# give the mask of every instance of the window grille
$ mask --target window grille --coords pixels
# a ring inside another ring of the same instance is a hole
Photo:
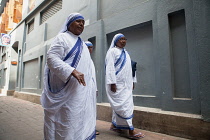
[[[54,3],[49,6],[45,8],[46,9],[42,11],[41,14],[41,24],[45,22],[46,20],[52,16],[57,12],[62,9],[62,0],[56,0],[58,1],[54,1],[56,2]]]
[[[32,20],[32,21],[28,23],[28,35],[34,28],[34,20]]]

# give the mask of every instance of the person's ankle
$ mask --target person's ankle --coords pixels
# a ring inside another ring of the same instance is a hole
[[[117,127],[112,124],[111,125],[111,128],[115,128]]]
[[[132,135],[134,135],[134,130],[129,130],[129,134]]]

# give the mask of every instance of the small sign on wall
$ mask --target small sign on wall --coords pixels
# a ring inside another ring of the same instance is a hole
[[[0,45],[3,46],[9,46],[10,45],[11,37],[9,34],[1,33],[1,40]]]
[[[17,61],[16,60],[12,60],[11,63],[13,65],[17,65]]]

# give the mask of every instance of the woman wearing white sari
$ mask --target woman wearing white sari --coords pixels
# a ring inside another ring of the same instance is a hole
[[[44,109],[44,140],[95,140],[96,113],[96,86],[93,80],[96,76],[92,74],[92,66],[90,54],[84,42],[79,36],[83,32],[84,26],[84,19],[82,15],[78,13],[74,13],[70,14],[60,32],[55,38],[50,48],[47,53],[47,57],[46,59],[47,63],[45,67],[44,80],[44,87],[41,98],[41,103]]]
[[[120,132],[121,129],[125,129],[129,130],[129,138],[133,139],[137,139],[145,137],[143,136],[145,135],[140,132],[135,131],[132,122],[133,114],[133,110],[134,106],[133,101],[132,91],[134,87],[134,82],[136,82],[136,77],[133,77],[132,74],[131,60],[129,55],[125,49],[126,41],[126,39],[124,35],[120,33],[121,34],[116,34],[113,39],[110,47],[108,51],[107,52],[105,61],[106,63],[106,89],[108,98],[110,103],[113,110],[112,119],[112,124],[110,130],[117,131],[115,132]]]
[[[93,51],[93,44],[89,41],[85,41],[86,46],[87,46],[90,53],[90,55]],[[93,75],[96,75],[95,68],[93,61],[92,62],[93,70],[92,68],[93,72],[92,71]],[[94,80],[96,84],[96,96],[98,96],[98,91],[97,87],[96,76]],[[100,133],[97,129],[96,131],[96,135],[99,135]],[[97,110],[97,109],[96,108],[96,110]],[[96,112],[96,114],[97,114],[97,113]]]

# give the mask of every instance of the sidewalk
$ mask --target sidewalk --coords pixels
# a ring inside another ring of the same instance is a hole
[[[37,104],[27,101],[15,98],[11,96],[0,96],[0,140],[42,140],[43,138],[43,110],[41,106],[42,105]],[[99,130],[101,134],[96,137],[97,140],[128,140],[128,138],[121,136],[116,133],[109,130],[110,124],[110,122],[100,121],[98,119],[97,124],[97,130]],[[143,130],[138,130],[142,132],[147,136],[142,140],[186,140],[186,139],[152,132]]]

